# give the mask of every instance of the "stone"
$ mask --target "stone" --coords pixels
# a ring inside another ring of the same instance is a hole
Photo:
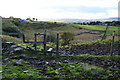
[[[63,63],[68,63],[68,61],[66,60],[64,60]]]
[[[50,52],[54,49],[52,48],[50,48],[46,51]]]
[[[19,46],[16,45],[11,45],[11,48],[15,48]]]
[[[17,61],[16,64],[22,64],[23,59],[21,59]]]
[[[92,66],[86,65],[84,65],[83,68],[86,69],[91,68],[95,69],[97,68]]]
[[[56,71],[55,73],[58,74],[60,73]]]
[[[70,65],[70,67],[76,67],[74,65]]]
[[[24,72],[25,73],[29,71],[27,70],[26,70],[22,72]]]
[[[15,53],[17,51],[21,51],[25,49],[18,47],[14,49]]]
[[[50,62],[45,62],[47,64]]]
[[[27,74],[28,76],[32,76],[32,74]]]

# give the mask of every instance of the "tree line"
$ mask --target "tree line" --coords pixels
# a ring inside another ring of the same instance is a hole
[[[89,22],[83,22],[73,23],[75,24],[88,25],[103,25],[116,26],[120,26],[120,21],[107,21],[103,22],[99,21],[93,21]]]

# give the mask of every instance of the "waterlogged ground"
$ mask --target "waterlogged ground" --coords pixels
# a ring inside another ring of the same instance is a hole
[[[70,78],[68,79],[73,79],[73,78],[78,80],[93,79],[91,80],[101,79],[105,80],[107,79],[114,80],[119,80],[120,76],[120,57],[118,56],[109,56],[101,55],[103,56],[96,55],[98,56],[88,55],[80,55],[72,56],[60,55],[62,56],[54,55],[55,56],[48,55],[46,56],[40,53],[29,52],[29,54],[27,51],[20,53],[16,53],[10,54],[3,56],[3,69],[2,74],[3,72],[3,78],[38,78],[45,79],[50,78],[48,79],[58,78],[64,80]]]

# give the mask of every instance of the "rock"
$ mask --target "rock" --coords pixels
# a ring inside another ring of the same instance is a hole
[[[58,63],[59,64],[61,64],[60,60]]]
[[[23,51],[25,49],[18,47],[14,49],[15,52],[19,51]]]
[[[88,65],[84,65],[83,68],[86,69],[90,69],[90,72],[93,73],[97,73],[99,71],[95,68],[97,67],[90,66]]]
[[[50,62],[45,62],[47,64]]]
[[[9,59],[20,59],[16,56],[12,57]]]
[[[23,60],[24,59],[21,59],[17,61],[16,64],[22,64]]]
[[[64,60],[63,63],[68,63],[68,61],[66,60]]]
[[[59,72],[57,71],[54,73],[59,74]]]
[[[18,75],[15,73],[13,73],[13,75]]]
[[[29,70],[26,70],[22,72],[26,73],[29,72],[27,71]]]
[[[28,76],[32,76],[32,74],[27,74]]]
[[[6,42],[6,44],[9,44],[14,45],[16,43],[12,42]]]
[[[23,46],[18,46],[22,48],[27,49],[27,47]]]
[[[84,65],[83,68],[86,69],[91,68],[95,69],[97,68],[92,66],[86,65]]]
[[[15,52],[19,52],[24,50],[28,50],[27,47],[21,46],[19,46],[12,42],[5,42],[7,43],[2,43],[2,51],[3,55],[6,54]]]
[[[11,48],[15,48],[19,46],[16,45],[11,45]]]
[[[70,67],[76,67],[74,65],[70,65]]]
[[[54,49],[52,48],[50,48],[46,51],[50,52]]]

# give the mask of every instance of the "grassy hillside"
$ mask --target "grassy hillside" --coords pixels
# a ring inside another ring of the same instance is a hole
[[[44,33],[45,28],[47,31],[47,35],[53,35],[55,38],[56,33],[60,33],[65,31],[69,31],[74,33],[75,34],[74,38],[75,39],[70,42],[73,43],[80,43],[92,41],[99,40],[102,38],[99,36],[103,35],[103,32],[106,28],[106,26],[94,25],[95,26],[91,25],[87,25],[71,24],[62,23],[54,22],[30,22],[20,21],[17,19],[3,19],[3,25],[2,27],[3,33],[17,33],[15,32],[20,33],[18,32],[24,33],[27,40],[34,40],[34,33]],[[118,28],[120,27],[114,26],[109,26],[109,28],[107,34],[108,36],[111,36],[112,32],[115,31],[116,31],[116,35],[120,35],[119,31],[118,33]],[[38,40],[42,40],[42,37],[38,37]],[[110,38],[112,37],[108,37]]]

